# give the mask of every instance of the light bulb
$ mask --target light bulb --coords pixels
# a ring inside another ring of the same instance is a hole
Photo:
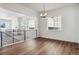
[[[44,13],[44,16],[48,15],[46,14],[48,13]]]
[[[40,15],[41,16],[43,16],[42,12]]]

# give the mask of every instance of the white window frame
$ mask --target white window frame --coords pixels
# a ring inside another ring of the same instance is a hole
[[[60,16],[57,16],[53,17],[48,17],[47,20],[47,30],[60,31],[61,31],[62,23],[61,25],[62,22],[61,21],[62,17]],[[50,30],[49,28],[50,26]],[[59,25],[58,26],[58,24],[59,24]]]
[[[28,29],[31,30],[35,30],[36,28],[36,19],[34,17],[30,17],[32,18],[29,18],[28,23]],[[30,24],[33,24],[34,26],[35,27],[30,27]],[[30,23],[30,21],[34,21],[34,23]]]

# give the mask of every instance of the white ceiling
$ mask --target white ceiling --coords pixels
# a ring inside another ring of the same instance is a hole
[[[45,3],[45,6],[47,11],[52,10],[57,8],[66,7],[64,6],[76,5],[73,3]],[[29,8],[38,12],[42,12],[43,10],[43,3],[22,3],[20,4]]]

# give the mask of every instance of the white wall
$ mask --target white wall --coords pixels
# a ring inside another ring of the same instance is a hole
[[[77,4],[77,26],[76,24],[77,30],[77,34],[78,44],[79,42],[79,4]]]
[[[77,21],[76,17],[76,13],[77,9],[76,11],[76,6],[69,6],[67,7],[60,8],[58,9],[52,10],[48,12],[48,16],[52,17],[50,16],[54,17],[52,16],[62,16],[62,31],[51,31],[47,30],[47,25],[46,27],[47,23],[46,25],[46,19],[40,19],[39,25],[41,26],[39,26],[40,28],[39,34],[40,32],[39,37],[43,37],[48,38],[61,40],[66,41],[74,42],[78,42],[77,38],[76,25],[76,19]]]

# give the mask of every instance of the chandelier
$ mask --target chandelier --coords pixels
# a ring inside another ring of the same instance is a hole
[[[40,13],[40,17],[42,18],[46,18],[47,15],[46,10],[45,3],[43,3],[43,11],[44,12]]]

